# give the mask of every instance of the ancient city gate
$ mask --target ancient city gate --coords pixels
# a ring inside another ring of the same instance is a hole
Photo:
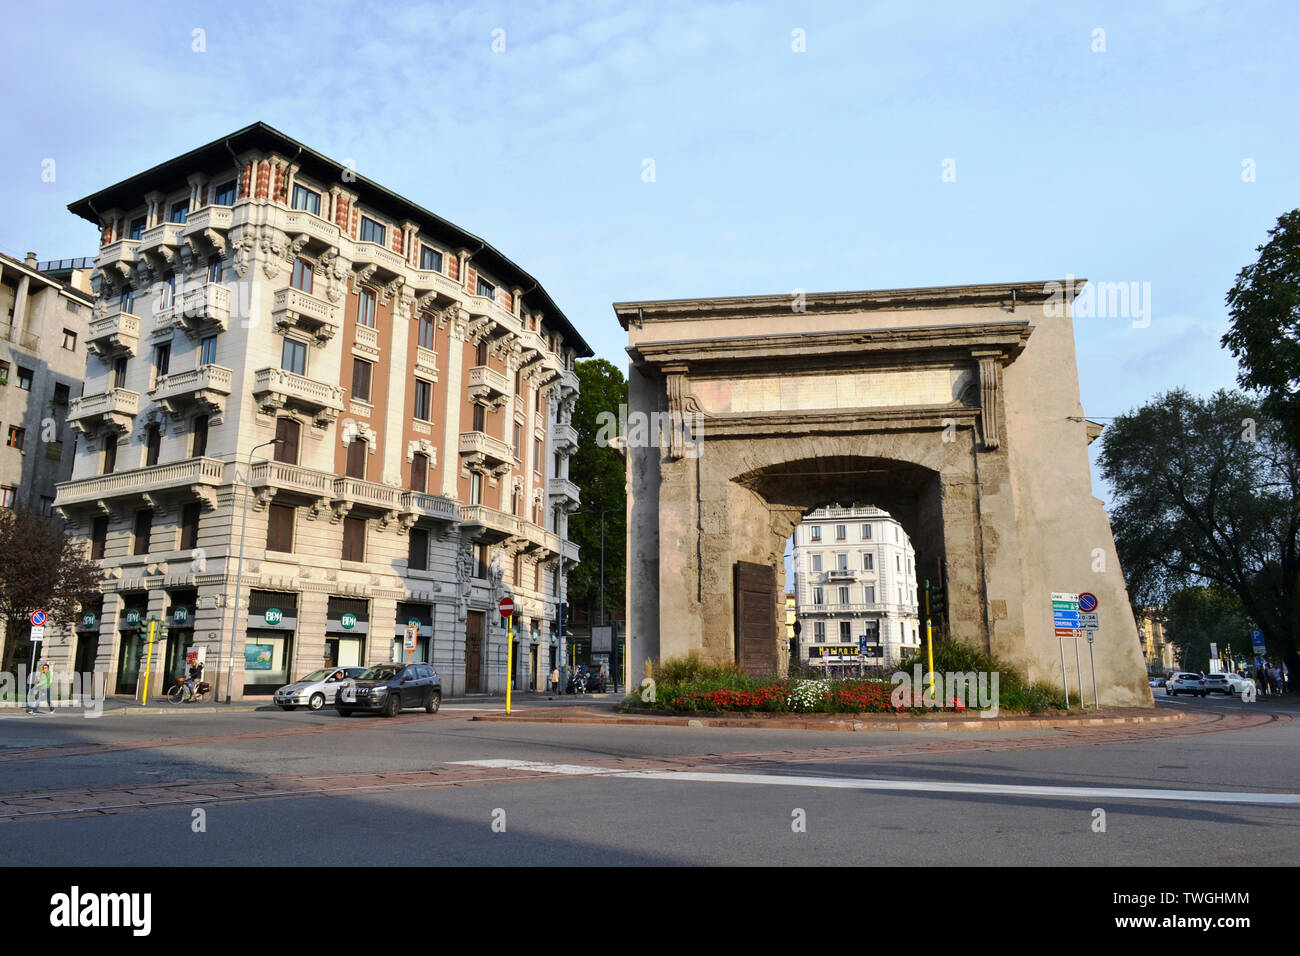
[[[830,503],[872,503],[898,518],[914,544],[918,580],[946,569],[951,635],[983,646],[1037,678],[1061,684],[1060,651],[1051,620],[1052,591],[1091,591],[1099,597],[1102,626],[1095,649],[1102,704],[1150,705],[1145,667],[1107,516],[1091,489],[1087,445],[1100,429],[1085,420],[1080,402],[1070,307],[1075,284],[1035,283],[615,304],[631,354],[628,426],[629,516],[627,603],[632,675],[639,680],[645,662],[697,652],[716,661],[738,658],[737,567],[741,562],[773,567],[780,583],[785,542],[805,513]],[[785,629],[774,624],[768,632],[783,650]],[[1071,685],[1077,683],[1072,649],[1067,658]],[[753,592],[742,610],[753,621]],[[744,654],[754,660],[751,636]]]

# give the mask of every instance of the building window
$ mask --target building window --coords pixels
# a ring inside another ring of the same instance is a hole
[[[515,459],[520,459],[521,447],[522,426],[516,422],[513,427],[513,441],[512,443],[513,455]]]
[[[481,340],[476,347],[476,366],[486,366],[488,363],[488,344],[486,340]]]
[[[20,366],[18,368],[18,388],[29,391],[32,389],[33,377],[33,370]]]
[[[98,516],[93,519],[91,533],[91,552],[90,556],[92,560],[103,559],[105,551],[109,520],[108,516]]]
[[[321,198],[320,194],[300,185],[295,184],[292,191],[291,208],[306,211],[314,215],[320,216],[320,204]]]
[[[293,418],[277,418],[276,427],[276,437],[279,441],[274,447],[274,461],[289,464],[297,464],[298,460],[300,429],[300,423]]]
[[[131,221],[129,229],[129,239],[134,240],[140,240],[145,229],[147,221],[145,217],[139,217]]]
[[[850,588],[847,586],[840,586],[838,589],[838,602],[841,604],[850,604]]]
[[[823,556],[820,554],[814,554],[810,556],[811,572],[821,572],[823,569]]]
[[[482,504],[482,475],[477,472],[472,472],[470,476],[470,504]]]
[[[114,472],[117,452],[117,441],[115,433],[111,433],[105,437],[104,443],[103,474],[110,474]]]
[[[534,470],[537,475],[540,475],[542,470],[542,444],[541,439],[534,437],[534,453],[533,458],[534,466]]]
[[[206,453],[208,437],[209,416],[205,414],[194,417],[192,428],[193,439],[192,448],[192,457],[203,457]]]
[[[290,554],[293,550],[293,543],[295,516],[296,512],[294,506],[271,504],[268,508],[268,517],[266,550]]]
[[[65,350],[72,351],[76,350],[77,335],[76,331],[63,328],[62,347]]]
[[[836,565],[838,570],[848,570],[848,555],[846,551],[845,553],[836,553]]]
[[[816,542],[821,540],[821,529],[819,525],[814,525],[809,528],[810,534],[810,540]]]
[[[235,203],[236,197],[236,182],[232,180],[217,187],[214,192],[213,201],[213,205],[231,206]]]
[[[861,540],[872,540],[872,528],[871,524],[863,524],[861,527]]]
[[[175,298],[175,277],[174,273],[169,273],[164,279],[162,285],[160,295],[160,308],[167,308],[174,304]]]
[[[114,375],[113,382],[114,388],[124,388],[126,383],[126,376],[128,364],[128,358],[124,356],[114,360]]]
[[[368,443],[359,437],[355,437],[347,444],[346,463],[346,476],[364,481],[367,460]]]
[[[291,283],[292,287],[306,293],[311,294],[313,287],[313,266],[301,258],[295,258],[293,265]]]
[[[409,538],[408,553],[408,569],[415,570],[427,570],[429,549],[429,532],[425,529],[413,528],[408,531]]]
[[[282,352],[282,369],[301,375],[305,375],[305,371],[307,352],[307,347],[305,343],[286,337],[283,343]]]
[[[8,447],[20,450],[24,449],[25,435],[25,429],[17,426],[10,426],[8,431],[7,442]]]
[[[486,410],[481,404],[475,403],[472,410],[472,430],[480,432],[485,431],[485,427]]]
[[[224,273],[224,263],[219,257],[215,257],[209,261],[208,272],[208,283],[221,283]]]
[[[362,216],[360,226],[360,241],[366,242],[370,242],[382,245],[385,243],[386,230],[384,226],[377,222],[365,216]]]
[[[200,342],[200,365],[211,365],[216,363],[217,341],[217,335],[213,334],[202,338]]]
[[[824,591],[822,587],[815,587],[813,590],[813,601],[814,605],[820,605],[824,604]]]
[[[7,385],[11,367],[9,361],[0,361],[0,385]]]
[[[841,643],[852,643],[851,622],[842,620],[839,624],[839,635]]]
[[[487,577],[488,562],[487,546],[482,544],[476,544],[473,551],[474,563],[472,577],[480,579]]]
[[[0,508],[12,509],[15,502],[16,489],[9,486],[0,486]]]
[[[816,643],[825,643],[825,622],[818,621],[814,623],[814,639]]]
[[[185,504],[182,508],[181,523],[180,550],[192,550],[198,547],[199,525],[202,505],[199,501]]]
[[[864,586],[864,597],[865,603],[870,604],[876,603],[876,590],[874,585]]]
[[[357,517],[345,517],[343,533],[343,550],[342,559],[348,561],[361,562],[365,561],[365,547],[366,525],[365,519]]]
[[[156,385],[158,380],[168,374],[170,361],[171,343],[163,343],[155,346],[154,354],[153,377],[151,387]]]
[[[54,497],[41,495],[40,500],[40,515],[48,517],[53,516],[53,506],[55,499]]]
[[[420,270],[442,272],[442,253],[426,245],[422,245],[420,253]]]
[[[420,313],[418,329],[418,346],[426,349],[433,350],[435,346],[436,323],[432,316],[427,313]]]
[[[147,468],[158,464],[161,442],[161,427],[157,422],[148,424],[146,431],[146,457],[145,464]]]
[[[134,521],[132,555],[143,555],[148,553],[150,544],[150,536],[152,527],[153,513],[152,509],[145,509],[136,512]]]
[[[362,359],[354,357],[352,381],[352,398],[366,402],[371,402],[372,371],[373,367],[371,363]]]
[[[120,299],[120,311],[123,313],[131,314],[133,310],[134,300],[134,292],[132,288],[128,287],[122,291]]]
[[[56,383],[54,389],[52,403],[57,406],[68,406],[70,399],[70,385],[63,383]]]
[[[189,200],[188,199],[172,203],[170,210],[169,222],[181,224],[186,222],[189,209]]]
[[[370,328],[375,328],[375,293],[371,290],[363,288],[360,292],[359,300],[358,324]]]
[[[427,491],[427,476],[429,464],[428,456],[422,453],[415,453],[412,457],[410,490],[422,493]]]
[[[416,419],[429,422],[431,414],[431,395],[432,387],[430,383],[416,378],[414,388],[414,403],[413,414]]]
[[[862,569],[865,571],[873,570],[874,566],[873,555],[869,552],[862,552]]]
[[[495,294],[495,287],[481,276],[477,276],[476,295],[494,300]]]
[[[835,528],[837,541],[842,541],[846,540],[846,525],[836,525]]]
[[[901,573],[902,570],[901,555],[896,555],[896,570]]]

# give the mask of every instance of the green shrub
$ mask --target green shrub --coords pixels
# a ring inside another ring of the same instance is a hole
[[[933,669],[935,673],[998,672],[1000,691],[1004,698],[1010,691],[1023,689],[1027,683],[1025,676],[1013,667],[997,659],[982,647],[957,639],[949,639],[942,642],[935,641],[933,653]],[[906,660],[899,669],[910,670],[918,663],[924,672],[930,670],[926,649],[923,645],[913,657]]]
[[[1000,710],[1013,712],[1032,713],[1039,713],[1056,710],[1066,710],[1066,700],[1062,690],[1049,682],[1040,681],[1030,685],[1024,685],[1009,689],[1000,689],[999,698]]]
[[[710,662],[703,660],[697,652],[693,652],[685,657],[670,658],[658,663],[654,669],[654,678],[658,685],[702,682],[723,681],[746,676],[734,662]]]

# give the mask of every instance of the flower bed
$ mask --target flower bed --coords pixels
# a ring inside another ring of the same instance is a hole
[[[753,686],[702,688],[688,684],[666,686],[650,702],[635,694],[625,700],[625,709],[648,706],[652,709],[674,712],[738,712],[805,713],[871,713],[932,712],[938,710],[965,711],[964,705],[930,708],[905,706],[895,707],[891,700],[894,685],[883,681],[808,679],[751,681]],[[747,683],[736,678],[731,684]]]

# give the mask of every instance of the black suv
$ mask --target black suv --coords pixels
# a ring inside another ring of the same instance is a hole
[[[441,702],[441,685],[439,676],[430,664],[393,662],[373,666],[339,688],[335,701],[336,710],[342,716],[347,716],[356,711],[380,712],[389,717],[395,717],[405,708],[423,707],[428,714],[438,713]]]

